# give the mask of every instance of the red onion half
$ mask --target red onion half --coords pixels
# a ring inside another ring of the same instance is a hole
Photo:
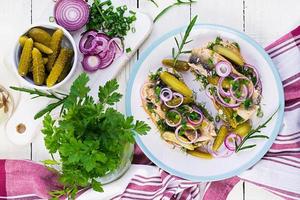
[[[57,23],[66,29],[70,31],[74,31],[78,30],[84,26],[88,21],[89,17],[89,13],[90,9],[88,3],[83,0],[58,0],[56,4],[55,3],[54,13],[55,19]]]

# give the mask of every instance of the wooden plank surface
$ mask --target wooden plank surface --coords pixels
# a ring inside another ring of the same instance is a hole
[[[26,27],[30,25],[31,21],[31,0],[14,0],[12,1],[0,1],[0,25],[1,29],[0,34],[0,45],[1,43],[0,52],[0,67],[11,67],[11,65],[7,66],[3,63],[11,63],[11,55],[18,36]],[[17,146],[11,143],[4,132],[0,131],[0,159],[31,159],[31,150],[30,145],[21,146]],[[4,130],[3,129],[4,124],[0,125],[0,130]],[[1,79],[0,82],[1,85]]]
[[[200,0],[191,7],[187,6],[182,6],[174,8],[161,18],[154,26],[153,32],[148,40],[144,43],[139,52],[122,71],[117,78],[120,84],[120,91],[125,95],[126,87],[132,65],[143,51],[155,40],[165,33],[180,26],[185,25],[189,22],[190,17],[197,14],[201,23],[211,23],[225,25],[245,32],[257,41],[264,46],[288,31],[292,28],[300,24],[300,18],[298,15],[300,4],[299,0],[220,0]],[[49,4],[53,4],[53,0],[14,0],[6,1],[2,0],[0,3],[0,23],[3,31],[0,32],[0,41],[1,46],[6,48],[0,48],[0,59],[7,58],[8,53],[12,51],[11,48],[17,37],[17,34],[32,22],[38,22],[44,10]],[[44,147],[42,135],[39,133],[32,145],[32,152],[30,145],[23,147],[15,146],[9,142],[3,133],[0,133],[0,158],[30,159],[32,153],[32,160],[39,161],[50,157]],[[228,197],[229,200],[246,199],[246,200],[269,199],[278,200],[279,198],[251,184],[239,182]],[[132,0],[118,1],[113,2],[125,4],[132,8],[136,8],[147,13],[154,18],[160,10],[175,1],[173,0],[155,0],[159,3],[159,8],[156,7],[147,0]],[[121,112],[125,112],[125,103],[124,99],[116,106]]]

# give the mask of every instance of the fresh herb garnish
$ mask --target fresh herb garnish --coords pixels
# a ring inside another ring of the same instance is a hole
[[[125,52],[126,50],[126,53],[129,53],[133,50],[130,48],[126,48]]]
[[[246,145],[245,147],[245,142],[251,139],[261,138],[264,139],[269,139],[269,137],[265,135],[261,134],[255,134],[257,133],[261,133],[261,129],[265,128],[267,124],[271,121],[274,115],[278,112],[279,108],[264,122],[264,123],[260,125],[256,128],[255,129],[251,129],[249,133],[245,136],[239,145],[236,144],[236,148],[235,152],[237,152],[248,149],[252,148],[256,146],[256,144]]]
[[[160,79],[160,74],[162,70],[162,68],[160,68],[155,72],[151,72],[149,75],[149,79],[152,81],[158,81],[159,77]]]
[[[170,5],[165,8],[155,17],[154,22],[154,23],[158,21],[157,20],[165,14],[171,9],[176,6],[187,5],[192,5],[190,4],[195,3],[197,2],[192,0],[184,1],[180,0],[176,0],[176,2]]]
[[[169,111],[166,113],[166,117],[169,121],[170,119],[173,123],[177,123],[180,119],[180,116],[178,115],[179,114],[173,111]]]
[[[194,26],[197,20],[197,16],[198,18],[197,14],[191,21],[188,26],[185,32],[183,37],[182,38],[181,42],[180,44],[178,40],[175,36],[174,38],[177,46],[177,52],[175,52],[175,48],[172,48],[172,55],[174,62],[174,66],[175,66],[177,61],[179,57],[184,51],[183,49],[185,45],[192,41],[193,40],[189,40],[188,42],[188,38],[192,29]]]
[[[122,95],[116,92],[119,86],[116,80],[109,81],[103,86],[99,87],[98,97],[97,101],[87,94],[91,90],[87,85],[89,79],[86,74],[81,74],[72,84],[69,94],[65,94],[63,99],[61,116],[56,121],[48,113],[44,118],[42,132],[44,136],[45,145],[50,154],[58,153],[61,159],[52,162],[46,161],[48,167],[54,165],[60,166],[59,174],[60,176],[59,180],[64,186],[63,190],[53,191],[50,194],[56,199],[64,195],[73,200],[79,188],[91,186],[96,191],[103,191],[101,184],[95,179],[115,170],[119,167],[127,145],[134,142],[134,134],[144,134],[150,130],[150,127],[142,121],[134,121],[133,117],[126,117],[121,113],[111,107],[121,99]],[[49,94],[42,91],[34,90],[29,90],[13,87],[15,89],[35,95],[50,98],[59,102],[62,100],[56,98],[56,94]]]
[[[261,106],[259,106],[257,110],[257,115],[256,113],[257,117],[262,118],[264,114],[262,108],[261,110]]]
[[[149,1],[155,5],[157,7],[159,7],[157,3],[158,2],[156,2],[153,0],[147,0]]]
[[[245,109],[249,109],[252,105],[253,104],[252,99],[248,98],[246,98],[243,103],[243,105]]]
[[[99,1],[101,0],[94,0],[90,10],[90,14],[89,21],[87,25],[87,29],[89,30],[93,29],[102,31],[111,37],[118,37],[122,39],[127,35],[127,33],[131,28],[132,23],[136,20],[136,17],[135,12],[131,11],[127,12],[127,6],[122,6],[115,8],[112,4],[111,0]]]
[[[199,114],[193,111],[193,113],[192,111],[189,115],[189,118],[192,120],[199,120],[200,118]]]
[[[155,89],[155,93],[157,97],[159,97],[161,92],[161,88],[158,86],[156,86]]]
[[[220,45],[223,40],[222,39],[222,38],[218,36],[218,38],[217,36],[214,42],[210,42],[207,47],[208,49],[213,50],[213,47],[216,45]]]

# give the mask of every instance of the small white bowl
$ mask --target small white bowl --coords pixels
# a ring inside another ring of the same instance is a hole
[[[21,53],[22,49],[19,43],[18,38],[16,39],[16,43],[14,48],[13,55],[14,71],[17,77],[18,77],[22,84],[33,88],[44,90],[56,89],[64,85],[72,76],[76,68],[76,67],[78,56],[76,45],[74,40],[70,33],[67,30],[60,26],[56,24],[50,23],[45,23],[41,24],[36,24],[32,25],[19,35],[19,37],[25,34],[31,29],[35,27],[39,27],[45,30],[51,34],[57,29],[59,28],[63,30],[64,34],[64,35],[61,46],[64,47],[71,48],[74,52],[71,69],[69,73],[65,78],[65,79],[51,87],[47,87],[46,85],[38,86],[34,84],[33,80],[27,77],[23,77],[19,75],[18,70],[18,66]]]

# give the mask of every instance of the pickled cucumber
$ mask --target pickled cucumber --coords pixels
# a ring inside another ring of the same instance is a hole
[[[52,49],[44,45],[43,44],[38,42],[34,42],[34,47],[35,47],[41,52],[47,54],[52,54],[53,53]]]
[[[59,77],[63,71],[64,68],[66,67],[67,63],[73,55],[73,51],[69,49],[65,48],[62,48],[56,61],[47,79],[46,84],[48,87],[52,87],[58,80]],[[49,64],[49,61],[48,62]]]
[[[48,58],[45,58],[44,56],[43,61],[44,65],[46,65],[48,61]]]
[[[163,64],[166,66],[171,67],[178,71],[188,71],[190,68],[189,64],[187,63],[189,62],[178,60],[177,60],[175,64],[173,59],[163,59],[162,61],[162,65]]]
[[[162,72],[160,75],[160,77],[164,83],[170,87],[177,92],[178,92],[187,97],[192,97],[193,93],[191,89],[187,87],[185,83],[179,80],[174,76],[167,72]]]
[[[35,85],[42,85],[44,83],[45,77],[45,68],[44,63],[41,52],[36,48],[33,48],[32,53],[32,61],[33,65],[32,70],[33,74],[33,78]]]
[[[49,46],[51,39],[51,35],[47,32],[44,30],[40,28],[33,28],[28,32],[28,36],[32,38],[35,42],[38,42],[43,44],[47,46]]]
[[[50,72],[54,64],[56,59],[60,52],[61,47],[61,43],[63,36],[64,35],[62,30],[61,29],[57,29],[53,34],[51,38],[50,44],[49,46],[51,50],[52,48],[53,53],[48,56],[47,70]]]
[[[193,151],[187,150],[187,153],[193,156],[194,156],[205,159],[211,159],[214,157],[210,154],[205,152],[195,151]]]
[[[33,41],[31,38],[27,39],[24,45],[21,55],[18,68],[18,72],[22,77],[26,76],[30,68],[32,59],[32,57]]]
[[[223,125],[222,125],[219,130],[218,133],[218,134],[213,144],[212,150],[215,151],[217,151],[222,144],[223,144],[224,140],[226,137],[228,132],[226,127]]]
[[[242,137],[246,136],[250,131],[252,127],[251,126],[249,122],[245,122],[241,124],[240,124],[234,129],[234,133],[235,133],[241,136]]]
[[[63,70],[59,77],[57,82],[61,82],[69,73],[72,66],[73,51],[72,50],[68,50],[71,52],[71,55],[67,61],[66,65]]]
[[[19,39],[19,43],[21,47],[23,47],[25,43],[28,38],[27,36],[21,36]]]

